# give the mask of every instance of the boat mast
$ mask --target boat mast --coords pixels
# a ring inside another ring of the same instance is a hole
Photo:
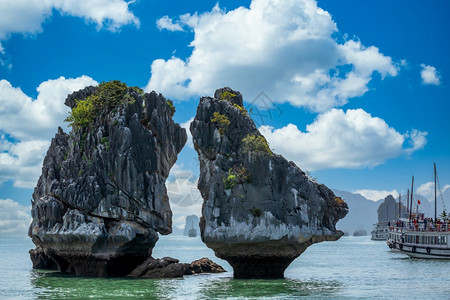
[[[399,211],[398,217],[400,220],[401,216],[401,194],[399,194],[399,209],[398,213]]]
[[[436,223],[437,217],[437,187],[436,189],[437,183],[437,176],[436,167],[436,163],[434,163],[434,184],[435,200],[434,198],[435,202],[435,208],[434,219]]]
[[[411,192],[410,203],[410,209],[409,220],[411,223],[412,216],[412,212],[413,208],[412,204],[413,196],[413,188],[414,180],[414,176],[412,176]]]
[[[409,203],[409,188],[407,191],[407,199],[406,197],[407,209],[406,214],[408,217],[409,210],[410,212]]]

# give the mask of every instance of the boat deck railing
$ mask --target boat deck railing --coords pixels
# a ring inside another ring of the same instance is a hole
[[[396,224],[389,226],[389,230],[391,231],[398,232],[408,231],[425,232],[450,232],[450,223],[440,223],[436,224],[432,223],[405,223],[407,224],[402,223],[404,224]]]

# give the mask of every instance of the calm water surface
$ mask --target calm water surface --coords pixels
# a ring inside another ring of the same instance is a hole
[[[325,242],[314,245],[292,263],[285,273],[286,278],[281,280],[236,280],[232,278],[232,269],[226,262],[216,258],[211,250],[205,247],[199,238],[168,236],[160,238],[153,252],[154,257],[172,256],[185,263],[203,257],[209,257],[223,266],[229,272],[221,274],[190,276],[180,279],[131,279],[117,278],[111,279],[67,276],[55,273],[32,270],[28,252],[33,246],[29,239],[11,238],[0,238],[0,298],[5,299],[224,299],[245,299],[254,298],[277,299],[315,298],[320,299],[440,299],[450,299],[450,261],[424,260],[410,259],[401,254],[390,252],[384,242],[374,242],[368,237],[344,237],[336,242]]]

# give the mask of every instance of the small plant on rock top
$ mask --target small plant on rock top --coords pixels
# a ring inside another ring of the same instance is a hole
[[[237,95],[228,91],[223,91],[225,92],[220,93],[219,98],[219,100],[223,101],[223,100],[227,101],[231,101],[232,99],[233,98],[237,96]]]
[[[131,103],[135,101],[127,93],[128,88],[126,84],[119,81],[110,81],[108,82],[103,82],[99,84],[94,93],[88,96],[83,100],[79,99],[75,101],[76,105],[69,114],[69,115],[65,120],[71,126],[76,128],[81,127],[86,127],[91,124],[100,113],[104,110],[111,111],[116,109],[120,105],[128,102]]]

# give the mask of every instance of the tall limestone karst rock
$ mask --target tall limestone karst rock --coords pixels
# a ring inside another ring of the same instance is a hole
[[[392,195],[387,195],[384,200],[379,206],[377,210],[378,216],[378,222],[385,222],[392,221],[398,218],[398,209],[399,211],[398,203]],[[405,208],[404,210],[404,215],[408,216],[405,214],[406,210]]]
[[[254,277],[282,277],[287,266],[308,247],[314,243],[339,239],[344,234],[335,228],[336,222],[347,214],[348,210],[346,203],[325,186],[309,180],[303,171],[280,155],[273,153],[244,108],[241,94],[228,88],[216,90],[214,97],[202,97],[198,106],[196,116],[190,127],[195,148],[198,153],[200,164],[200,175],[198,186],[204,200],[200,225],[202,239],[208,247],[214,250],[217,256],[228,261],[234,270],[234,276],[239,278]]]
[[[84,275],[105,276],[126,275],[149,256],[158,238],[157,232],[164,234],[171,234],[171,212],[165,186],[166,179],[187,139],[186,131],[171,119],[175,111],[172,103],[154,92],[144,94],[139,88],[130,88],[116,80],[93,87],[88,87],[72,94],[65,101],[72,111],[68,119],[72,125],[72,130],[68,135],[60,127],[45,157],[41,176],[33,193],[32,208],[33,220],[28,233],[37,247],[29,252],[36,268],[49,267],[53,263],[62,271]]]

